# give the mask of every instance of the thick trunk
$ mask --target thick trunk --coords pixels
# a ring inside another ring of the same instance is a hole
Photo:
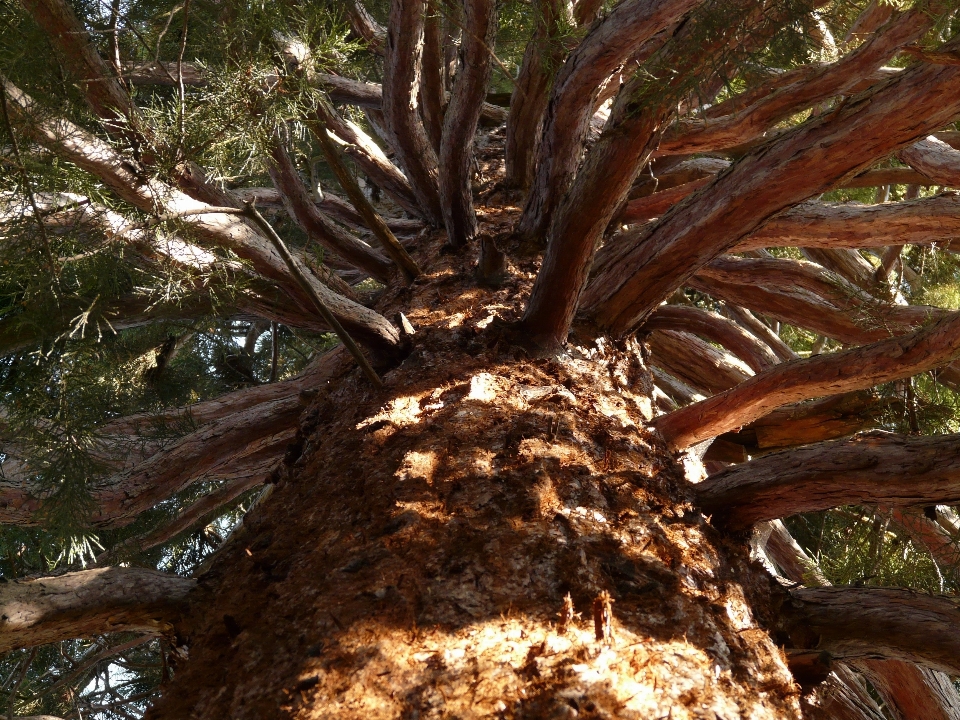
[[[442,4],[437,0],[432,0],[428,2],[424,26],[424,43],[422,63],[422,80],[420,90],[424,125],[436,153],[440,155],[446,100],[443,66],[443,29]]]
[[[473,203],[472,176],[473,148],[477,125],[491,70],[490,50],[493,46],[497,28],[496,0],[464,0],[464,26],[469,29],[462,39],[460,51],[460,64],[450,101],[444,120],[440,156],[439,184],[443,215],[448,241],[453,247],[462,247],[474,239],[477,232],[477,221]]]
[[[869,388],[878,384],[907,377],[948,364],[960,354],[960,313],[952,313],[939,320],[912,333],[850,350],[784,363],[761,373],[733,388],[701,402],[658,418],[654,424],[672,448],[684,448],[754,421],[779,406],[806,399]]]
[[[797,695],[777,649],[757,626],[746,604],[768,592],[767,581],[744,556],[720,543],[702,517],[679,509],[690,497],[677,466],[635,431],[650,418],[650,384],[637,343],[594,347],[589,360],[567,361],[515,359],[497,348],[495,329],[477,345],[463,335],[496,306],[527,290],[530,281],[513,277],[503,289],[477,288],[469,278],[472,262],[455,254],[442,259],[459,270],[459,285],[414,284],[409,304],[418,351],[386,377],[384,394],[375,396],[356,378],[340,377],[305,415],[303,454],[265,502],[250,512],[205,578],[185,631],[191,655],[149,717],[262,718],[284,713],[349,718],[415,715],[559,717],[604,712],[617,717],[662,717],[681,706],[765,718],[798,718]],[[436,237],[425,251],[436,254],[443,239]],[[253,652],[256,662],[226,662]],[[678,509],[669,523],[660,507]],[[434,302],[440,286],[445,302]]]
[[[75,572],[53,577],[4,581],[0,586],[0,652],[36,646],[57,641],[111,632],[130,631],[158,634],[170,633],[179,617],[188,594],[197,585],[195,580],[138,568],[106,568]]]
[[[695,271],[757,229],[774,214],[828,189],[840,179],[863,170],[878,158],[906,146],[953,119],[960,105],[943,104],[943,97],[960,97],[960,68],[945,66],[918,66],[846,102],[834,112],[804,124],[782,136],[777,143],[754,150],[709,186],[677,205],[635,244],[623,248],[594,276],[581,301],[587,313],[619,336],[638,324]]]
[[[954,435],[922,437],[895,435],[887,433],[868,433],[846,440],[831,441],[774,453],[713,475],[697,487],[700,506],[730,527],[743,528],[762,521],[842,506],[868,503],[891,507],[906,507],[960,502],[960,438]]]

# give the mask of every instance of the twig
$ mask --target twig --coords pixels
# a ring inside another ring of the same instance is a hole
[[[242,214],[254,222],[271,241],[277,251],[281,256],[296,281],[313,302],[317,310],[355,359],[370,382],[378,389],[383,388],[383,383],[352,338],[325,304],[316,290],[306,277],[280,237],[273,228],[259,212],[252,201],[245,203]]]
[[[10,692],[10,697],[8,705],[7,720],[14,720],[14,715],[15,703],[17,694],[35,657],[38,649],[35,646],[30,652],[24,662],[18,678]]]
[[[22,181],[36,220],[41,237],[42,249],[54,280],[53,291],[59,305],[60,298],[59,287],[59,275],[50,244],[40,213],[25,166],[23,162],[18,143],[10,119],[7,104],[7,94],[5,85],[0,82],[0,108],[3,116],[5,127],[10,138],[12,150],[21,175]]]
[[[400,268],[406,280],[410,282],[421,274],[420,268],[399,242],[380,215],[369,202],[356,181],[345,166],[328,134],[326,125],[319,115],[307,124],[318,141],[329,166],[333,171],[351,203],[377,238],[388,255]],[[320,112],[326,112],[325,106]],[[325,104],[325,98],[320,103]]]
[[[185,88],[183,80],[183,59],[187,41],[190,4],[191,0],[185,0],[184,7],[184,18],[181,39],[177,64],[177,77],[179,97],[178,120],[179,127],[178,154],[182,155],[185,135]]]

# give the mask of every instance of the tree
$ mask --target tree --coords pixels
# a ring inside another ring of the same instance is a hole
[[[955,240],[960,158],[960,69],[956,2],[665,0],[495,3],[490,0],[306,3],[25,1],[0,9],[0,166],[2,469],[0,484],[0,689],[8,717],[603,717],[948,718],[960,716],[957,608],[960,484],[955,467],[960,347]]]

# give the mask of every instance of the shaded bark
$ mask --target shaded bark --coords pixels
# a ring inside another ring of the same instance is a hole
[[[647,338],[652,354],[651,362],[706,394],[713,394],[734,387],[752,375],[749,367],[733,355],[716,348],[692,334],[675,330],[653,331]]]
[[[934,323],[911,333],[850,350],[784,363],[761,373],[730,390],[657,419],[654,424],[671,447],[683,448],[747,424],[780,406],[801,400],[868,388],[881,383],[903,378],[948,364],[960,355],[960,313],[950,313]]]
[[[881,657],[916,663],[955,676],[960,668],[960,636],[956,624],[957,606],[953,600],[942,597],[933,597],[907,590],[887,588],[830,587],[793,590],[791,594],[802,605],[796,612],[797,620],[792,629],[795,640],[802,646],[829,653],[833,659]]]
[[[718,438],[741,445],[754,457],[783,449],[840,438],[875,427],[884,411],[885,407],[874,394],[867,390],[832,396],[824,399],[784,406],[736,431],[723,434]]]
[[[435,152],[439,155],[441,151],[446,95],[444,81],[443,38],[442,0],[428,0],[424,24],[424,42],[422,64],[422,79],[420,91],[424,124]]]
[[[677,205],[634,245],[622,248],[595,275],[582,300],[585,313],[594,317],[600,326],[620,336],[643,320],[655,307],[696,270],[758,228],[774,214],[825,190],[846,176],[860,172],[879,157],[902,148],[954,118],[960,105],[945,105],[941,100],[960,88],[960,67],[918,66],[851,99],[829,115],[817,118],[783,135],[775,144],[756,149],[707,187]]]
[[[406,177],[387,157],[373,139],[358,126],[352,122],[341,117],[339,113],[326,103],[319,103],[317,107],[317,116],[321,121],[334,135],[343,146],[344,152],[353,158],[359,167],[392,199],[402,208],[412,214],[419,217],[423,212]]]
[[[472,178],[473,145],[482,102],[485,95],[491,69],[490,50],[493,46],[497,28],[496,0],[464,0],[464,31],[460,51],[460,65],[444,121],[440,155],[439,185],[443,216],[448,242],[454,247],[462,247],[473,240],[477,232],[477,222],[473,204]]]
[[[869,659],[856,662],[856,666],[869,680],[897,720],[921,719],[926,720],[960,720],[960,697],[949,676],[941,672],[900,660],[879,660]]]
[[[6,581],[0,588],[0,652],[109,632],[130,631],[163,634],[170,633],[178,619],[188,594],[197,583],[194,579],[168,575],[143,568],[102,568],[69,573],[60,576]]]
[[[506,183],[512,187],[528,189],[533,180],[544,115],[549,97],[552,80],[567,51],[556,38],[559,14],[569,12],[567,0],[540,0],[537,4],[536,26],[532,37],[527,45],[511,99],[506,129],[505,150]]]
[[[758,522],[847,505],[867,503],[893,507],[960,503],[960,438],[953,435],[921,437],[875,432],[858,435],[852,439],[831,441],[774,453],[713,475],[697,487],[698,499],[705,512],[719,517],[730,528],[746,527]]]
[[[369,50],[380,55],[384,55],[386,42],[386,31],[368,12],[360,0],[349,0],[345,4],[345,8],[350,25],[354,34],[365,41]]]
[[[311,240],[334,252],[349,263],[362,270],[381,283],[389,283],[396,270],[394,264],[373,248],[350,234],[325,217],[313,201],[279,138],[275,138],[270,154],[272,162],[268,168],[270,175],[288,213],[300,226]]]
[[[382,101],[382,108],[390,142],[408,178],[426,219],[436,227],[444,223],[439,190],[439,162],[420,117],[419,102],[426,0],[392,0],[387,40]]]

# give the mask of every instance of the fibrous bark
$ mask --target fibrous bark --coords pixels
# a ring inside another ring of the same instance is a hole
[[[496,0],[464,0],[464,26],[466,30],[462,39],[460,53],[460,66],[444,120],[440,154],[439,185],[443,217],[449,243],[454,247],[462,247],[472,240],[477,232],[477,222],[473,204],[472,178],[473,144],[482,103],[489,79],[491,67],[490,55],[497,29]]]
[[[540,146],[537,154],[535,179],[518,229],[523,235],[541,236],[548,228],[554,212],[572,181],[577,168],[593,109],[595,94],[602,83],[639,45],[670,25],[696,5],[695,0],[628,0],[620,4],[595,26],[568,58],[556,76],[544,119]]]
[[[792,595],[801,603],[794,628],[796,640],[806,640],[805,646],[824,652],[837,659],[851,659],[878,656],[916,663],[955,676],[960,670],[960,634],[957,630],[956,619],[958,608],[954,601],[945,597],[933,597],[907,590],[887,588],[830,587],[793,590]]]
[[[892,507],[960,503],[960,438],[954,435],[921,437],[875,432],[862,434],[850,439],[831,441],[773,453],[713,475],[697,487],[698,499],[705,512],[717,515],[730,527],[746,527],[757,522],[846,505],[872,503]]]
[[[171,632],[188,594],[197,583],[194,579],[169,575],[142,568],[105,568],[75,572],[53,577],[13,580],[0,584],[0,652],[8,652],[14,649],[32,647],[62,640],[110,632],[129,631],[163,634]]]
[[[653,331],[647,338],[652,354],[652,363],[707,394],[717,393],[735,386],[747,379],[752,375],[749,367],[735,356],[715,347],[692,334],[676,330]]]
[[[906,146],[950,121],[960,109],[960,105],[945,105],[941,99],[960,89],[960,68],[944,66],[918,66],[849,100],[830,115],[817,118],[782,136],[776,143],[753,150],[712,184],[677,205],[635,244],[624,248],[595,275],[582,300],[584,308],[603,327],[619,335],[636,325],[698,268],[737,243],[778,212],[826,190],[841,179],[865,169],[877,158]]]
[[[439,191],[438,158],[420,118],[419,100],[426,0],[392,0],[385,61],[382,107],[391,143],[406,173],[426,219],[436,226],[442,225],[443,215]]]
[[[850,350],[784,363],[754,376],[737,387],[657,419],[654,424],[672,448],[686,448],[703,440],[735,429],[765,415],[775,408],[791,402],[872,387],[880,383],[903,378],[948,364],[960,355],[960,313],[950,313],[938,321],[911,333]]]

